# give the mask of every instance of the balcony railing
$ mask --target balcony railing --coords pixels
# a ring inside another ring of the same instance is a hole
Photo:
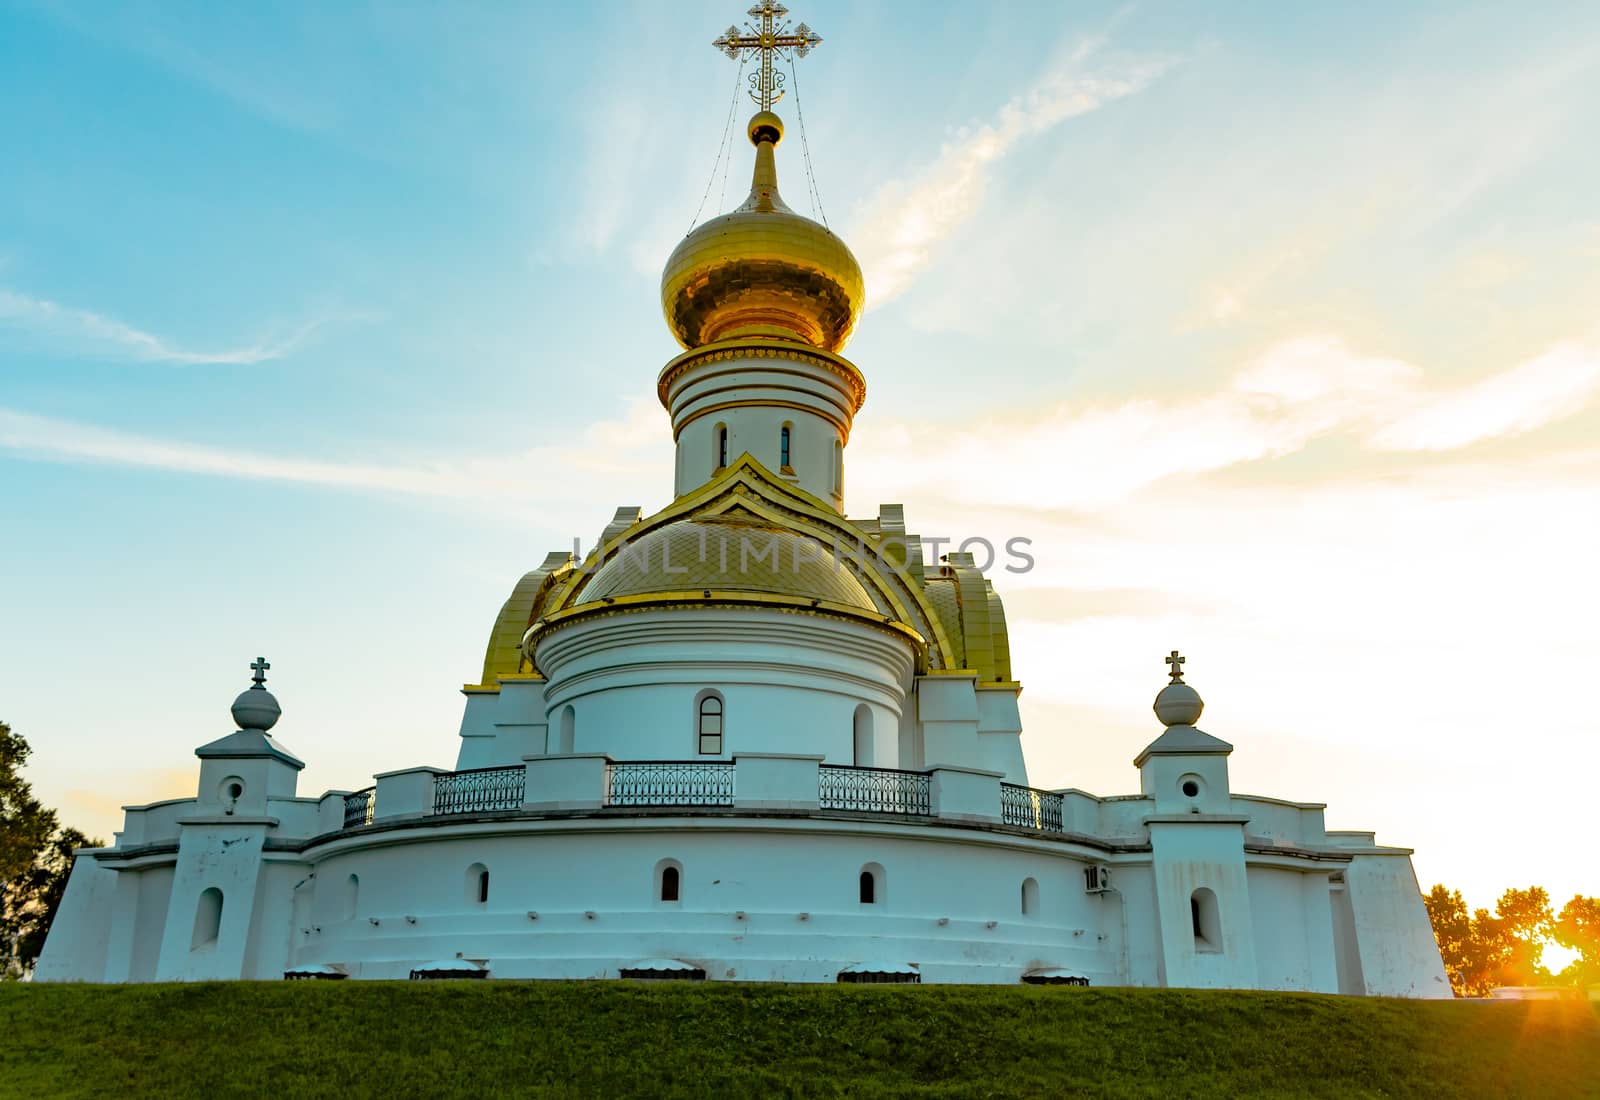
[[[512,767],[485,768],[439,774],[434,777],[433,815],[461,814],[520,808],[524,801],[526,768]]]
[[[374,816],[375,787],[371,787],[345,795],[344,800],[344,829],[359,828],[372,824]]]
[[[639,761],[612,764],[607,767],[605,803],[609,806],[729,806],[734,805],[735,765],[727,762],[699,761]]]
[[[1049,832],[1063,832],[1063,801],[1061,793],[1002,783],[1000,787],[1002,818],[1003,824]]]
[[[587,779],[568,780],[580,788],[600,787],[601,805],[613,808],[683,807],[734,807],[738,764],[722,760],[671,760],[604,762],[592,757],[594,768]],[[932,779],[937,772],[816,764],[817,804],[821,810],[934,818]],[[504,766],[431,774],[433,817],[522,810],[527,798],[530,767]],[[1059,835],[1065,832],[1063,795],[1057,792],[998,782],[1000,821],[1006,826]],[[374,824],[376,789],[370,788],[343,795],[343,828],[360,829]],[[982,805],[967,805],[968,796],[958,791],[941,794],[940,814],[980,819],[994,812]],[[797,757],[784,782],[800,788],[774,797],[790,799],[781,805],[805,805],[806,780]],[[406,788],[399,783],[393,792],[386,787],[386,815],[413,816],[422,806],[406,807]],[[771,782],[769,764],[749,796],[758,798]],[[547,781],[542,773],[536,777],[542,792]],[[417,779],[429,779],[428,769],[421,769]]]
[[[819,765],[819,801],[822,809],[909,815],[931,815],[931,777],[925,773],[879,768],[863,768],[838,765]]]

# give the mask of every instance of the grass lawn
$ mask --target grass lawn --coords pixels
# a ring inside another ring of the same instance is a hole
[[[1600,1097],[1600,1014],[1588,1003],[1415,1002],[1269,993],[1018,987],[884,987],[491,982],[329,982],[111,986],[0,984],[0,1096],[337,1096],[742,1097],[1281,1096]]]

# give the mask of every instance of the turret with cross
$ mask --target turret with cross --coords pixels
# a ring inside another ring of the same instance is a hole
[[[803,22],[791,28],[786,19],[789,10],[773,0],[763,0],[746,12],[757,23],[747,22],[742,30],[733,24],[711,44],[734,60],[748,60],[759,54],[760,64],[759,71],[751,75],[751,97],[763,111],[769,111],[784,94],[782,73],[774,71],[773,54],[788,57],[790,51],[802,58],[822,42],[822,38]]]
[[[1168,668],[1169,682],[1158,694],[1155,704],[1155,710],[1162,723],[1168,726],[1192,726],[1200,717],[1204,704],[1196,690],[1183,680],[1185,659],[1178,650],[1172,650],[1164,660]]]
[[[235,699],[232,709],[232,714],[240,729],[265,732],[274,726],[281,714],[281,708],[275,697],[265,687],[266,673],[272,666],[263,655],[248,665],[252,669],[251,685]]]

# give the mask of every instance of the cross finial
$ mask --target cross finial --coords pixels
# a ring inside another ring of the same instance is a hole
[[[790,49],[801,59],[822,42],[822,38],[803,22],[791,28],[785,18],[789,11],[774,0],[761,0],[746,12],[755,22],[746,21],[744,28],[732,25],[711,44],[732,59],[747,61],[759,53],[760,69],[750,77],[751,97],[763,111],[768,111],[784,94],[782,73],[773,71],[773,54],[788,58]]]
[[[1182,683],[1182,667],[1186,662],[1186,658],[1180,656],[1179,651],[1173,650],[1165,660],[1170,668],[1169,675],[1173,683]]]
[[[265,673],[271,666],[264,657],[258,657],[250,666],[253,671],[252,679],[255,687],[264,689],[264,685],[266,678]]]

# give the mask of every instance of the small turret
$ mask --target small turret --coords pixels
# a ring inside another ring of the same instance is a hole
[[[281,716],[281,708],[275,696],[265,688],[265,673],[271,666],[263,656],[251,664],[253,685],[240,693],[231,706],[231,716],[239,729],[194,751],[202,762],[198,798],[202,805],[220,806],[227,817],[239,813],[265,814],[268,799],[295,797],[298,773],[305,764],[267,734]]]
[[[1155,798],[1161,811],[1218,812],[1226,808],[1229,800],[1227,758],[1234,746],[1195,727],[1205,706],[1198,692],[1183,680],[1182,668],[1186,661],[1175,649],[1166,659],[1170,681],[1158,694],[1152,708],[1166,730],[1140,753],[1133,763],[1140,769],[1143,793]]]

